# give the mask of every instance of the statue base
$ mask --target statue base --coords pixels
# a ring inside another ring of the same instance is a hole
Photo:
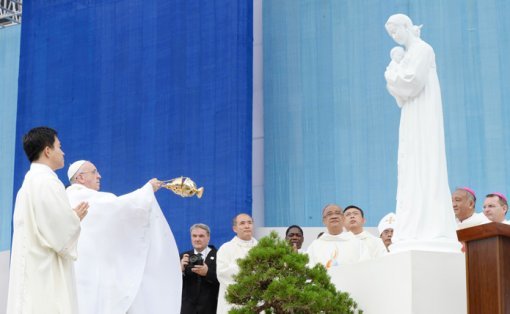
[[[459,252],[455,253],[412,251],[396,253],[391,253],[377,259],[361,262],[356,264],[333,267],[328,271],[331,277],[332,282],[340,291],[348,292],[365,314],[463,314],[467,313],[466,280],[465,255]]]
[[[416,251],[439,252],[444,252],[457,253],[461,252],[461,245],[457,240],[446,238],[438,238],[440,239],[424,240],[401,240],[390,245],[389,250],[393,253],[403,252],[416,250]]]

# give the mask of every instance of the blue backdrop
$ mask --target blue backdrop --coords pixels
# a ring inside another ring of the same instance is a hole
[[[477,205],[479,212],[485,195],[492,191],[510,192],[510,129],[507,125],[510,115],[509,97],[510,49],[510,2],[502,0],[473,1],[407,0],[392,1],[376,0],[309,1],[301,0],[264,1],[263,11],[264,46],[265,226],[284,226],[296,223],[305,226],[321,226],[321,209],[325,204],[335,202],[343,206],[355,203],[366,210],[369,226],[375,226],[384,214],[395,210],[398,132],[400,112],[394,100],[386,91],[383,73],[390,60],[389,51],[395,44],[385,31],[384,25],[389,16],[396,13],[407,13],[416,25],[423,24],[422,37],[435,49],[438,72],[442,89],[447,153],[450,187],[469,186],[476,190],[480,200]]]
[[[166,190],[158,191],[157,197],[175,234],[180,250],[190,249],[189,225],[202,221],[212,227],[212,244],[220,244],[232,237],[231,220],[238,212],[251,212],[252,44],[252,5],[250,1],[202,1],[134,0],[100,1],[53,0],[49,1],[29,1],[24,4],[21,46],[14,189],[18,190],[29,164],[22,150],[21,137],[30,127],[48,125],[58,130],[66,160],[66,171],[57,171],[62,181],[67,182],[65,174],[70,163],[79,159],[87,159],[95,163],[102,175],[102,190],[123,194],[138,188],[151,178],[168,179],[183,175],[190,177],[206,189],[203,198],[181,198]]]

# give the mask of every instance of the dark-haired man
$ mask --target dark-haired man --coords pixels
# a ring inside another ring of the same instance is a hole
[[[303,231],[301,227],[297,225],[292,225],[287,228],[286,233],[286,240],[290,243],[296,253],[297,252],[304,253],[304,249],[303,251],[302,246],[304,240],[304,236]]]
[[[47,127],[36,127],[23,136],[23,148],[31,164],[16,198],[13,220],[13,236],[7,313],[78,313],[73,263],[77,256],[77,244],[80,233],[80,221],[87,213],[89,203],[81,202],[73,210],[66,195],[64,186],[54,172],[64,166],[64,155],[56,131]]]
[[[387,252],[386,248],[383,242],[380,238],[374,236],[368,232],[363,229],[366,220],[364,217],[364,213],[362,209],[354,205],[350,205],[345,208],[343,212],[345,217],[345,228],[349,231],[353,233],[362,242],[371,258],[376,258],[386,254]]]
[[[487,195],[483,205],[483,213],[490,221],[495,222],[505,223],[505,217],[508,210],[508,204],[506,196],[503,194],[498,192],[494,192]]]
[[[228,313],[231,308],[232,310],[232,305],[227,302],[225,298],[226,291],[229,285],[234,284],[234,277],[239,271],[237,260],[246,257],[248,253],[258,242],[253,236],[253,220],[250,215],[243,213],[236,215],[232,222],[233,226],[233,230],[236,234],[233,239],[223,244],[219,249],[217,253],[217,276],[220,286],[217,309],[218,314]]]

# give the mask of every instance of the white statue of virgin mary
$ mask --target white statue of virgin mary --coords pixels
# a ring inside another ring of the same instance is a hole
[[[397,201],[396,206],[397,224],[394,231],[392,251],[412,250],[445,251],[459,251],[460,247],[455,234],[456,227],[448,181],[444,137],[443,117],[440,87],[436,70],[435,55],[432,47],[420,38],[420,26],[415,26],[409,17],[403,14],[395,14],[390,17],[385,26],[388,33],[397,44],[404,47],[404,55],[398,60],[392,60],[385,74],[388,91],[396,100],[401,110],[401,115],[399,131]]]

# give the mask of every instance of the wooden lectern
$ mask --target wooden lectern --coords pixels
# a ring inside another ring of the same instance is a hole
[[[468,314],[506,314],[510,313],[510,225],[492,222],[490,223],[456,231],[459,241],[465,242],[467,301]]]

